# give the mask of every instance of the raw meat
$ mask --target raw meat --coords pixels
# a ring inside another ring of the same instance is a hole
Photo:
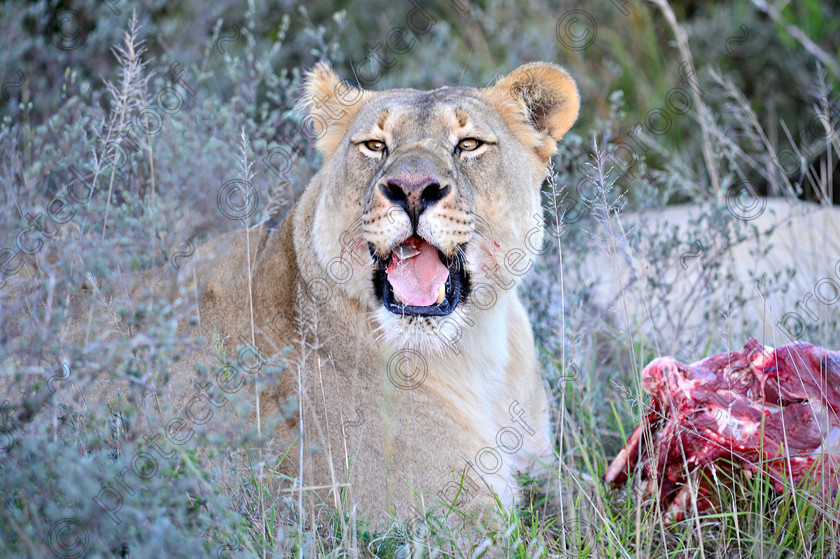
[[[840,481],[840,353],[806,343],[791,343],[775,349],[763,346],[751,337],[742,351],[717,354],[687,366],[670,357],[661,357],[652,361],[642,372],[642,389],[653,396],[643,419],[605,474],[606,481],[620,487],[640,462],[648,496],[658,492],[668,521],[680,521],[691,510],[692,486],[696,492],[697,510],[702,511],[714,504],[714,482],[716,469],[727,464],[743,467],[749,477],[761,471],[769,477],[778,493],[790,487],[810,487],[824,497],[836,495]]]

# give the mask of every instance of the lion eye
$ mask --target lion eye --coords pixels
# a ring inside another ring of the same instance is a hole
[[[363,142],[366,148],[372,151],[382,151],[386,149],[386,145],[384,142],[377,140],[370,140]]]
[[[481,145],[482,141],[472,138],[466,138],[461,140],[458,144],[458,148],[463,151],[472,151],[476,149]]]

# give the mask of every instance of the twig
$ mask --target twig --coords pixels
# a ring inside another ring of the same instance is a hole
[[[707,109],[695,87],[690,87],[692,98],[697,108],[703,141],[703,152],[706,168],[712,183],[712,187],[716,200],[721,204],[724,200],[717,168],[715,164],[708,128],[708,114]],[[692,55],[685,32],[678,24],[675,14],[666,0],[649,0],[660,9],[674,32],[679,51],[689,69],[691,75],[696,73]]]
[[[836,61],[835,57],[827,53],[815,43],[802,31],[794,25],[786,22],[779,11],[775,6],[769,4],[764,0],[751,0],[754,5],[760,10],[766,14],[776,23],[784,28],[786,32],[799,42],[806,50],[828,68],[836,78],[840,79],[840,66]]]

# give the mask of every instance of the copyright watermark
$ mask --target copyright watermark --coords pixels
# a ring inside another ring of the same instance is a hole
[[[258,204],[258,195],[256,189],[250,182],[240,179],[231,179],[223,184],[220,188],[217,195],[217,205],[222,214],[228,218],[234,220],[241,220],[249,218],[256,212]]]
[[[410,390],[419,386],[424,382],[428,373],[428,366],[424,357],[418,352],[408,349],[403,349],[393,354],[387,362],[387,374],[390,381],[395,387],[404,390]]]
[[[556,35],[559,42],[566,48],[576,51],[586,50],[597,38],[597,25],[595,19],[588,13],[582,10],[570,10],[563,14],[558,20],[556,26]]]
[[[745,221],[750,221],[755,219],[762,215],[766,208],[767,203],[766,198],[759,196],[753,182],[748,180],[742,180],[733,184],[727,189],[726,198],[726,205],[730,214],[737,219]]]
[[[49,530],[48,539],[48,544],[52,552],[58,557],[65,559],[71,559],[81,557],[87,550],[89,543],[89,535],[85,524],[73,518],[64,518],[54,523]]]
[[[82,46],[86,41],[88,33],[89,25],[86,19],[78,11],[65,9],[61,9],[56,11],[49,23],[47,29],[47,37],[50,43],[61,50],[70,51],[74,50]]]

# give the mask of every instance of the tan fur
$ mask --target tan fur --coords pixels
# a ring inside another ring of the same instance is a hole
[[[540,191],[549,158],[578,115],[579,99],[573,80],[555,64],[526,64],[490,88],[448,87],[426,92],[409,89],[359,92],[341,80],[323,63],[308,74],[304,105],[313,117],[325,163],[281,225],[231,233],[198,250],[195,261],[196,283],[181,292],[198,292],[202,335],[218,332],[227,354],[234,359],[239,348],[252,340],[265,361],[283,361],[286,371],[260,375],[260,423],[272,436],[265,458],[282,494],[296,500],[301,486],[285,479],[300,478],[306,500],[320,499],[381,523],[393,514],[404,519],[454,501],[464,509],[493,508],[495,493],[506,507],[515,504],[519,492],[515,474],[554,461],[547,400],[538,368],[530,326],[515,287],[543,236],[535,216],[541,215]],[[375,295],[372,283],[374,262],[367,247],[385,255],[412,231],[408,215],[372,186],[390,162],[421,154],[452,187],[446,196],[421,214],[417,231],[450,257],[463,248],[471,283],[485,297],[479,306],[470,298],[449,317],[404,318],[388,312]],[[200,353],[188,356],[174,373],[176,384],[189,388],[195,365],[213,354],[212,342]],[[458,141],[472,136],[491,140],[473,153],[455,154]],[[390,148],[388,155],[365,154],[358,143],[371,139],[383,140]],[[182,321],[179,331],[197,334],[197,326]],[[214,395],[223,377],[211,373]],[[175,399],[182,407],[193,400],[189,394]],[[185,282],[192,281],[191,268],[180,275]],[[215,411],[231,414],[231,405]]]

